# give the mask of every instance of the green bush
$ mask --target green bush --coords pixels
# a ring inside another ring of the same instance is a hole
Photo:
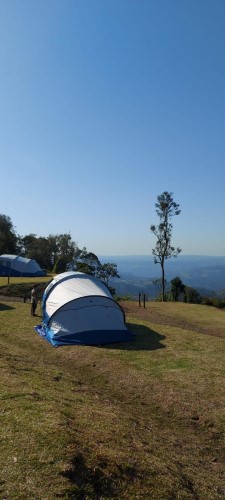
[[[31,291],[35,283],[37,286],[37,283],[33,282],[29,282],[31,283],[22,283],[12,284],[1,286],[0,287],[0,295],[8,297],[15,297],[20,298],[25,300],[30,299],[31,293]],[[39,300],[40,300],[46,287],[48,283],[46,282],[40,282],[37,287],[38,295]]]
[[[214,307],[219,308],[225,308],[225,299],[218,296],[209,297],[205,296],[202,299],[202,304],[205,305]]]
[[[129,301],[133,300],[131,297],[127,296],[115,296],[114,299],[119,302],[120,301]]]

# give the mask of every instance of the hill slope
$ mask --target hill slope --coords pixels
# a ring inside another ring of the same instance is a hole
[[[210,307],[181,304],[148,303],[146,309],[138,307],[137,303],[124,303],[128,324],[136,333],[136,341],[129,343],[117,344],[106,347],[66,347],[55,349],[33,331],[34,319],[29,314],[29,304],[8,302],[0,304],[1,400],[1,472],[0,493],[2,498],[30,498],[52,500],[59,497],[64,498],[97,499],[164,498],[225,498],[224,460],[225,388],[223,381],[225,373],[224,360],[225,343],[224,324],[224,312]]]

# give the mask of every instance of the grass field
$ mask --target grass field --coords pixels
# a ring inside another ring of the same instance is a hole
[[[123,302],[128,326],[137,334],[134,342],[101,347],[78,346],[54,348],[34,332],[34,324],[42,319],[30,317],[30,303],[0,301],[0,357],[1,361],[0,404],[0,499],[20,499],[51,500],[59,498],[68,499],[225,499],[225,443],[224,438],[225,416],[225,312],[208,306],[168,303],[147,303],[145,308],[139,308],[137,303]]]

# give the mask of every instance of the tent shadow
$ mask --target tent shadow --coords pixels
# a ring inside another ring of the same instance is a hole
[[[146,350],[153,350],[165,348],[165,346],[161,341],[167,337],[162,335],[155,331],[141,324],[137,325],[138,324],[127,323],[128,330],[134,333],[134,340],[130,342],[123,342],[115,344],[111,344],[106,346],[101,346],[103,347],[112,349],[129,350],[135,351]]]
[[[9,310],[15,309],[16,308],[5,304],[0,303],[0,311]]]

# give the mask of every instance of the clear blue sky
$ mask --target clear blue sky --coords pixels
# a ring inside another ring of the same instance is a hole
[[[84,246],[98,255],[150,254],[156,240],[149,230],[150,224],[157,223],[155,204],[157,196],[166,190],[174,193],[174,200],[181,205],[181,214],[173,219],[173,243],[180,246],[184,254],[225,255],[225,0],[0,0],[0,165],[1,193],[0,213],[10,216],[17,232],[23,236],[32,232],[40,236],[69,232],[80,248]]]

